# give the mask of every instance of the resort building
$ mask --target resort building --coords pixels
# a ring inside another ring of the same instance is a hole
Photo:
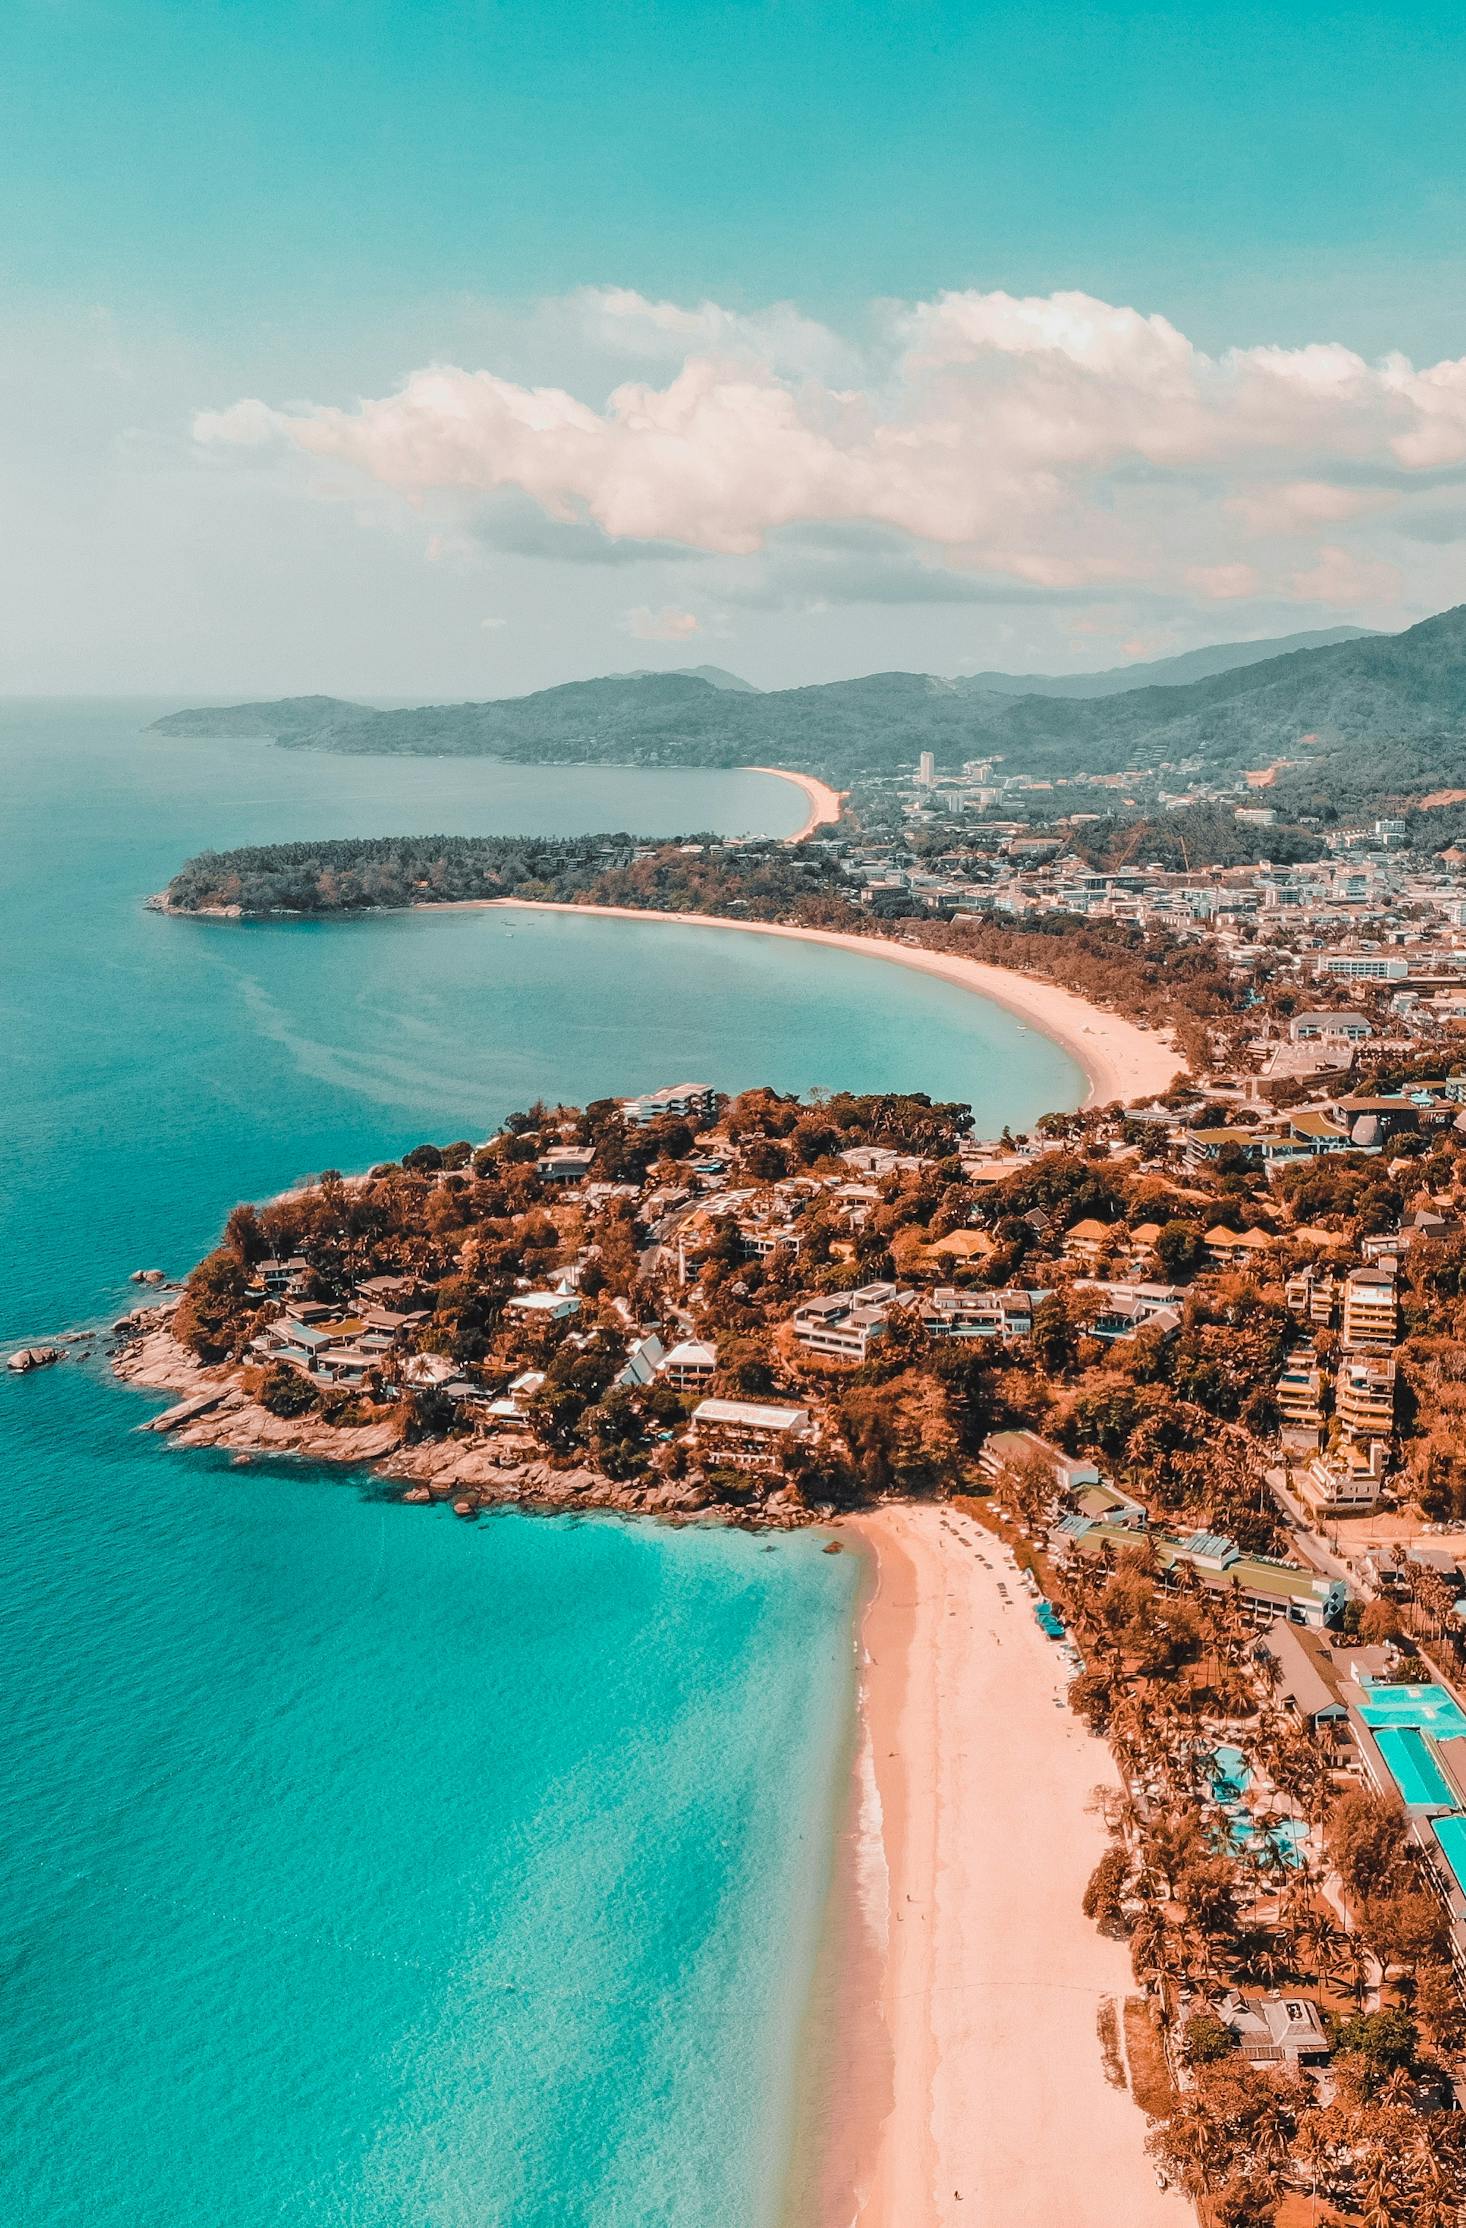
[[[692,1120],[710,1120],[716,1110],[717,1094],[713,1086],[703,1083],[680,1083],[620,1102],[620,1111],[625,1122],[633,1126],[644,1126],[662,1117],[673,1117]]]
[[[1377,1506],[1383,1492],[1387,1451],[1383,1441],[1376,1438],[1365,1441],[1346,1440],[1337,1450],[1318,1455],[1291,1475],[1293,1487],[1309,1514],[1318,1521],[1369,1513]]]
[[[1144,1534],[1112,1521],[1095,1521],[1077,1513],[1060,1520],[1052,1539],[1057,1554],[1101,1555],[1107,1548],[1116,1554],[1142,1547],[1150,1554],[1156,1581],[1168,1590],[1176,1590],[1180,1571],[1188,1571],[1209,1594],[1233,1597],[1256,1625],[1267,1626],[1281,1616],[1294,1623],[1322,1628],[1339,1622],[1349,1594],[1343,1582],[1288,1564],[1246,1554],[1226,1535],[1198,1532],[1178,1540],[1148,1529]]]
[[[1268,1626],[1255,1644],[1254,1653],[1270,1678],[1277,1700],[1288,1713],[1313,1734],[1334,1734],[1346,1727],[1349,1715],[1329,1646],[1323,1636],[1280,1617]]]
[[[1328,978],[1386,983],[1403,983],[1409,976],[1410,968],[1407,959],[1376,953],[1345,953],[1326,956],[1314,968],[1315,979]]]
[[[1034,1306],[1047,1295],[1042,1291],[940,1287],[921,1298],[921,1321],[928,1335],[961,1339],[977,1338],[1015,1340],[1031,1335]]]
[[[1392,1356],[1369,1353],[1346,1354],[1338,1369],[1335,1391],[1335,1411],[1344,1430],[1356,1438],[1390,1440],[1394,1431],[1396,1364]]]
[[[1290,1038],[1294,1043],[1317,1042],[1350,1045],[1366,1041],[1375,1034],[1372,1024],[1361,1014],[1351,1011],[1312,1011],[1295,1014],[1289,1025]]]
[[[884,1334],[888,1318],[894,1310],[915,1306],[918,1296],[915,1291],[902,1289],[889,1282],[877,1282],[854,1290],[822,1296],[799,1305],[790,1319],[795,1340],[806,1353],[841,1362],[862,1363],[872,1347]]]
[[[692,1438],[700,1460],[707,1466],[724,1466],[758,1472],[781,1470],[791,1448],[810,1442],[816,1434],[809,1411],[802,1407],[721,1399],[704,1399],[692,1417]]]
[[[1149,1327],[1167,1335],[1180,1328],[1185,1295],[1181,1288],[1160,1282],[1108,1283],[1077,1283],[1074,1294],[1090,1310],[1084,1326],[1089,1335],[1106,1342],[1122,1342],[1134,1338],[1141,1330]]]
[[[1276,1402],[1284,1429],[1318,1434],[1324,1425],[1323,1398],[1323,1375],[1312,1349],[1307,1348],[1290,1358],[1279,1375],[1275,1390]]]
[[[1398,1332],[1398,1313],[1395,1279],[1387,1270],[1361,1268],[1352,1272],[1345,1282],[1343,1296],[1342,1334],[1346,1347],[1387,1353],[1395,1346]]]
[[[1056,1491],[1073,1494],[1087,1488],[1102,1486],[1101,1473],[1093,1463],[1083,1458],[1069,1456],[1036,1433],[1021,1428],[989,1433],[978,1456],[978,1470],[991,1481],[1006,1471],[1042,1461],[1052,1470]]]
[[[303,1289],[311,1274],[310,1264],[304,1258],[297,1256],[287,1259],[267,1259],[258,1263],[254,1273],[257,1281],[269,1295],[278,1297]]]
[[[1311,1266],[1295,1273],[1286,1280],[1285,1293],[1287,1307],[1298,1319],[1318,1328],[1329,1328],[1335,1320],[1339,1302],[1338,1287],[1332,1270],[1321,1270]]]
[[[536,1172],[542,1181],[554,1183],[580,1183],[590,1174],[595,1151],[589,1146],[562,1145],[549,1148],[535,1163]]]

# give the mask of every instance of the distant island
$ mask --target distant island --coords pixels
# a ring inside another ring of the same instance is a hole
[[[755,691],[718,672],[642,673],[575,682],[516,698],[385,711],[322,695],[183,711],[157,721],[152,731],[177,737],[267,739],[283,747],[358,753],[480,755],[524,763],[594,762],[654,766],[782,765],[843,785],[861,777],[889,775],[929,751],[941,769],[983,758],[1032,776],[1117,776],[1128,769],[1190,763],[1218,777],[1287,760],[1275,779],[1279,801],[1297,812],[1428,793],[1458,778],[1466,729],[1466,607],[1458,607],[1392,636],[1289,637],[1284,644],[1226,646],[1112,674],[1046,679],[993,673],[954,679],[899,672],[794,689]]]

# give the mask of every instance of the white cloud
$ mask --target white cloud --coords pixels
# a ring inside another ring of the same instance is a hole
[[[1184,578],[1197,595],[1212,601],[1242,600],[1254,596],[1260,587],[1259,577],[1254,567],[1241,561],[1208,566],[1193,566],[1186,568]]]
[[[669,607],[653,610],[647,607],[639,607],[626,614],[625,624],[628,632],[637,639],[648,641],[677,641],[689,639],[700,632],[700,622],[693,613]]]
[[[259,447],[268,444],[289,429],[289,419],[258,400],[245,399],[219,411],[201,410],[193,418],[194,439],[202,444],[235,447]]]
[[[1200,603],[1268,597],[1343,608],[1388,602],[1396,583],[1374,548],[1339,543],[1340,530],[1366,538],[1379,511],[1408,498],[1409,477],[1466,463],[1466,359],[1417,368],[1398,355],[1373,363],[1335,343],[1204,352],[1167,319],[1072,292],[1032,298],[968,291],[876,311],[872,333],[857,345],[786,305],[755,313],[651,301],[627,289],[586,289],[559,307],[627,370],[656,363],[660,376],[631,376],[598,402],[557,384],[529,385],[491,370],[435,365],[411,372],[395,392],[355,404],[277,410],[257,399],[197,415],[194,432],[203,445],[239,449],[279,440],[417,503],[526,499],[546,518],[615,547],[639,545],[747,558],[780,532],[829,526],[874,528],[961,571],[1046,589],[1170,590],[1183,581]],[[1395,476],[1406,494],[1361,486],[1367,474]],[[1299,560],[1298,543],[1328,534],[1311,562]]]
[[[1353,488],[1316,480],[1295,480],[1247,490],[1230,499],[1227,508],[1258,535],[1305,533],[1326,525],[1337,525],[1395,505],[1399,499],[1397,491]]]
[[[1296,597],[1349,610],[1364,604],[1389,604],[1397,598],[1400,580],[1395,568],[1385,563],[1368,560],[1338,545],[1329,544],[1319,548],[1314,563],[1293,573],[1291,585]]]

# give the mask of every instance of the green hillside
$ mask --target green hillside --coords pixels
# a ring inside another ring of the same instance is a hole
[[[1223,772],[1291,757],[1304,763],[1284,786],[1300,791],[1324,782],[1335,802],[1455,784],[1466,765],[1466,607],[1458,607],[1393,636],[1370,636],[1299,649],[1180,685],[1143,687],[1100,697],[1009,696],[920,674],[892,673],[785,691],[734,691],[687,673],[631,675],[571,683],[518,698],[383,711],[322,697],[182,712],[156,722],[158,731],[189,736],[269,736],[282,745],[349,752],[488,755],[515,761],[698,765],[776,763],[841,780],[909,765],[925,749],[945,768],[996,753],[1010,772],[1112,772],[1194,757]]]

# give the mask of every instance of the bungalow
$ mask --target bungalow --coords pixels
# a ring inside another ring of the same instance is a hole
[[[685,1392],[705,1390],[715,1376],[718,1364],[716,1350],[712,1344],[688,1339],[675,1345],[664,1356],[657,1369],[657,1376],[675,1390]]]
[[[251,1341],[250,1349],[260,1363],[282,1362],[313,1374],[318,1357],[339,1341],[340,1333],[337,1326],[327,1328],[317,1323],[305,1323],[287,1315],[273,1323]]]
[[[1063,1233],[1063,1251],[1071,1257],[1087,1261],[1097,1260],[1123,1232],[1122,1226],[1104,1223],[1092,1217],[1077,1222]]]
[[[922,1258],[933,1263],[968,1263],[986,1259],[997,1250],[996,1241],[985,1231],[969,1228],[964,1228],[952,1232],[924,1247]]]
[[[545,1372],[530,1370],[521,1373],[510,1382],[505,1394],[489,1402],[489,1413],[502,1422],[521,1421],[525,1420],[525,1405],[546,1382]]]
[[[417,1299],[421,1286],[418,1278],[411,1274],[380,1274],[358,1282],[355,1288],[357,1297],[370,1306],[400,1307]]]
[[[566,1320],[579,1312],[581,1304],[579,1297],[572,1292],[556,1290],[536,1290],[511,1297],[504,1305],[504,1312],[542,1322]]]
[[[1286,2065],[1291,2069],[1321,2069],[1329,2064],[1332,2048],[1328,2030],[1315,1998],[1271,1991],[1263,1995],[1247,1996],[1231,1990],[1216,2005],[1216,2014],[1235,2036],[1243,2062],[1258,2065]]]
[[[1235,1231],[1225,1225],[1217,1225],[1204,1234],[1203,1241],[1209,1260],[1217,1267],[1234,1268],[1261,1263],[1274,1248],[1276,1241],[1272,1235],[1262,1230]]]
[[[328,1349],[317,1356],[312,1373],[325,1382],[339,1385],[362,1386],[372,1372],[380,1367],[383,1358],[380,1352],[364,1348],[358,1344],[346,1344]]]
[[[652,1382],[665,1358],[665,1349],[660,1338],[653,1332],[639,1339],[632,1345],[625,1363],[613,1382],[619,1387],[630,1388],[644,1386]]]
[[[791,1452],[810,1442],[816,1434],[807,1408],[773,1403],[759,1403],[722,1399],[704,1399],[693,1412],[691,1438],[700,1459],[707,1467],[724,1466],[756,1472],[780,1471]]]

